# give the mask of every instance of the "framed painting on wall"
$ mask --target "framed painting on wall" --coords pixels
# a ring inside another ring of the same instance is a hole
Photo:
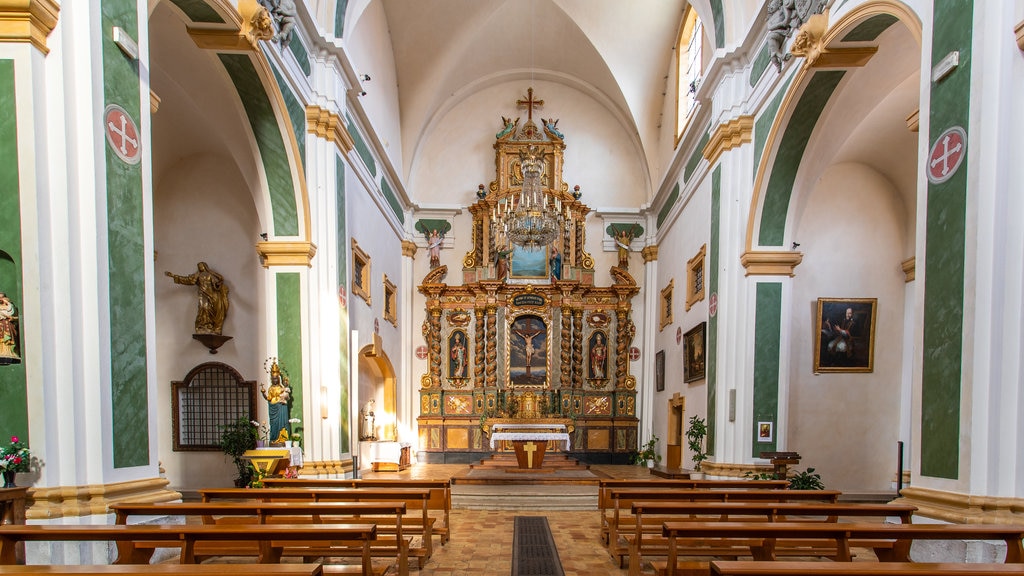
[[[665,387],[665,350],[661,350],[656,353],[655,362],[655,371],[656,391],[664,391]]]
[[[814,355],[814,372],[873,372],[873,355],[877,306],[877,298],[818,298],[817,303]]]
[[[702,322],[687,332],[686,332],[683,338],[684,344],[684,382],[693,382],[705,378],[706,369],[705,354],[705,342],[706,322]]]

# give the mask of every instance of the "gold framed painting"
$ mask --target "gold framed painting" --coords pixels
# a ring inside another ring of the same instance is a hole
[[[819,298],[817,302],[814,355],[814,373],[835,372],[873,372],[873,357],[877,308],[877,298]]]
[[[684,358],[683,362],[684,372],[684,382],[689,383],[704,379],[706,374],[705,334],[706,330],[706,322],[701,322],[693,328],[686,332],[683,337],[684,349]]]

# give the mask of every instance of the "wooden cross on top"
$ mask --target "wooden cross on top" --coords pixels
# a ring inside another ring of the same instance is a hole
[[[532,113],[534,106],[539,107],[544,105],[544,100],[535,100],[533,97],[533,89],[531,86],[528,90],[528,96],[526,100],[517,100],[517,106],[522,107],[527,107],[528,111],[528,121],[532,121]]]

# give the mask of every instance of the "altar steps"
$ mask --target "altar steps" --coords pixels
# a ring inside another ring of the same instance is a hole
[[[598,507],[598,485],[573,485],[533,484],[503,485],[469,484],[460,483],[452,485],[452,508],[474,510],[525,510],[596,511]]]
[[[539,470],[556,469],[574,469],[589,470],[589,465],[582,464],[578,461],[563,454],[553,453],[545,453],[543,461],[543,467]],[[518,463],[513,453],[496,453],[487,458],[483,459],[478,463],[469,465],[471,469],[512,468],[518,468]]]

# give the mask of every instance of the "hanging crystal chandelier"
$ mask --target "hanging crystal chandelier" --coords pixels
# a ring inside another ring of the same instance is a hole
[[[496,205],[492,214],[492,221],[496,227],[502,231],[512,244],[533,251],[544,248],[558,238],[566,219],[560,199],[553,194],[546,193],[541,181],[544,162],[536,146],[529,146],[526,151],[520,153],[521,166],[523,178],[521,191],[518,197],[511,196]]]

